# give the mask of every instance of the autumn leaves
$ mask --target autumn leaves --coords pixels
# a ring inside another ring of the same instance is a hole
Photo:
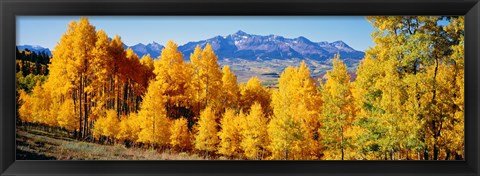
[[[31,93],[20,92],[20,117],[22,121],[60,127],[72,132],[80,139],[112,143],[118,142],[149,147],[162,150],[166,148],[217,157],[222,156],[229,159],[274,160],[293,160],[436,159],[462,159],[463,148],[463,17],[451,17],[447,26],[438,26],[439,17],[368,17],[377,30],[373,35],[376,46],[368,50],[356,73],[355,81],[351,81],[349,72],[337,54],[332,60],[333,67],[321,81],[313,79],[309,68],[303,61],[299,67],[287,67],[280,75],[278,89],[267,89],[256,76],[245,83],[237,84],[237,78],[229,66],[218,66],[218,59],[211,46],[197,47],[186,62],[183,54],[179,52],[175,43],[169,40],[157,61],[147,55],[139,59],[131,49],[124,50],[120,37],[110,38],[102,31],[96,31],[86,18],[71,23],[55,49],[51,60],[49,78],[43,85],[38,84]]]

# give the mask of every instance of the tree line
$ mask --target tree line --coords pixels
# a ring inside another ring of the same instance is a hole
[[[446,160],[463,159],[464,145],[464,40],[463,17],[401,16],[383,17],[366,17],[376,30],[372,35],[375,46],[368,49],[356,72],[357,76],[352,82],[340,54],[331,59],[333,67],[322,80],[314,80],[307,65],[303,62],[297,67],[287,67],[280,75],[277,89],[263,87],[258,77],[253,77],[246,83],[237,84],[237,77],[228,66],[219,67],[217,56],[209,43],[202,49],[198,45],[190,56],[190,62],[184,62],[184,56],[173,41],[168,42],[156,60],[147,55],[140,58],[130,49],[125,50],[119,35],[110,40],[104,31],[95,29],[86,18],[71,22],[55,48],[49,66],[49,74],[44,83],[38,83],[31,92],[19,90],[19,114],[22,122],[63,128],[79,139],[107,143],[121,143],[132,146],[202,153],[207,156],[221,156],[233,159],[316,160]],[[445,25],[438,24],[445,21],[449,22]]]

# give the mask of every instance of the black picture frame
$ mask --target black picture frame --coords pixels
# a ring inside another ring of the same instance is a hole
[[[478,119],[480,110],[478,103],[480,99],[478,85],[480,78],[479,70],[480,46],[480,5],[479,0],[295,0],[164,0],[0,0],[1,22],[0,37],[1,41],[0,54],[0,140],[0,172],[2,176],[13,175],[393,175],[447,175],[480,176],[480,137],[479,133],[480,123]],[[20,161],[15,161],[15,59],[16,15],[177,15],[257,15],[261,16],[270,15],[317,15],[465,15],[465,156],[465,161]]]

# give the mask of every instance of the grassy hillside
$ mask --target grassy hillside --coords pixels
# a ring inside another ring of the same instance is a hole
[[[59,131],[48,132],[32,127],[28,127],[28,131],[25,127],[17,127],[16,135],[17,149],[16,156],[18,160],[202,160],[207,159],[196,154],[178,153],[172,152],[168,150],[162,151],[138,148],[128,148],[121,144],[109,145],[105,145],[80,141],[67,137],[66,133]]]

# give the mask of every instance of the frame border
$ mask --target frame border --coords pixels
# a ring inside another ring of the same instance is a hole
[[[0,40],[0,155],[0,175],[185,175],[329,175],[453,175],[480,176],[480,135],[479,130],[480,124],[478,119],[480,112],[479,103],[480,99],[478,85],[480,81],[479,63],[480,53],[480,5],[479,0],[339,0],[231,0],[227,1],[217,0],[138,0],[105,0],[99,1],[85,0],[0,0]],[[306,15],[465,15],[465,84],[465,123],[465,149],[466,157],[464,161],[15,161],[15,66],[15,54],[13,49],[16,44],[16,19],[17,15],[137,15],[230,15],[235,16],[244,15],[248,16],[285,15],[301,16]]]

